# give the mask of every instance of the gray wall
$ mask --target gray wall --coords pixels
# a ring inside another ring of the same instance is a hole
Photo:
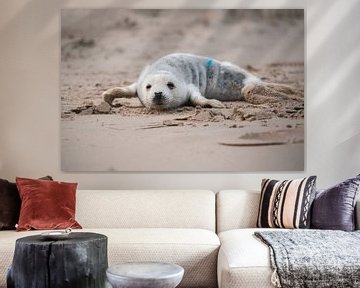
[[[1,1],[0,6],[0,177],[14,180],[15,176],[36,177],[49,174],[62,181],[77,181],[81,189],[190,188],[206,188],[216,190],[230,188],[241,188],[258,189],[262,177],[288,178],[314,174],[318,176],[318,186],[323,188],[340,180],[360,173],[360,95],[358,87],[360,80],[360,2],[356,0],[331,0],[285,1],[275,0],[251,1],[247,0],[219,1],[167,1],[166,7],[159,1],[97,1],[93,0],[63,1],[35,0],[31,1],[20,0],[16,1]],[[195,7],[191,5],[201,8],[211,7],[218,8],[306,8],[306,87],[306,170],[297,174],[287,172],[272,174],[266,172],[253,174],[205,173],[63,173],[60,169],[60,108],[59,85],[60,37],[60,8],[122,7],[158,8]]]

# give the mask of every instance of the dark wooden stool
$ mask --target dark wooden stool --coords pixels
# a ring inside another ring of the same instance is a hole
[[[108,266],[107,251],[107,237],[101,234],[82,232],[72,232],[66,239],[58,240],[49,240],[40,235],[30,236],[17,239],[13,261],[7,277],[7,288],[101,288],[106,286],[106,270]]]

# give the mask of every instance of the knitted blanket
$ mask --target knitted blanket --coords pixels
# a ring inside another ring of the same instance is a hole
[[[255,232],[255,236],[261,239],[270,248],[271,264],[274,271],[271,281],[277,287],[289,288],[312,287],[320,288],[325,287],[360,287],[360,231],[348,232],[329,230],[311,230],[299,229],[301,230],[269,231]]]

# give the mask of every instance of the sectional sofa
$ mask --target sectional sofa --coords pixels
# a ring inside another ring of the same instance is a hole
[[[240,190],[226,190],[216,193],[206,190],[77,190],[76,218],[84,229],[78,231],[87,231],[105,234],[108,238],[108,255],[109,265],[122,262],[143,261],[162,261],[175,263],[184,267],[185,271],[184,277],[180,287],[218,287],[222,288],[251,287],[273,287],[270,280],[271,272],[268,247],[253,236],[256,225],[257,213],[260,193]],[[29,231],[25,232],[5,231],[0,231],[0,288],[6,287],[6,277],[7,269],[11,265],[16,239],[22,237],[41,233],[45,231]],[[357,223],[360,223],[360,205],[357,205],[358,213]]]

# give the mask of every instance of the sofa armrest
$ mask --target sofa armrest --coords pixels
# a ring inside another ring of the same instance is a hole
[[[360,230],[360,199],[356,202],[355,213],[355,228],[356,230]]]

